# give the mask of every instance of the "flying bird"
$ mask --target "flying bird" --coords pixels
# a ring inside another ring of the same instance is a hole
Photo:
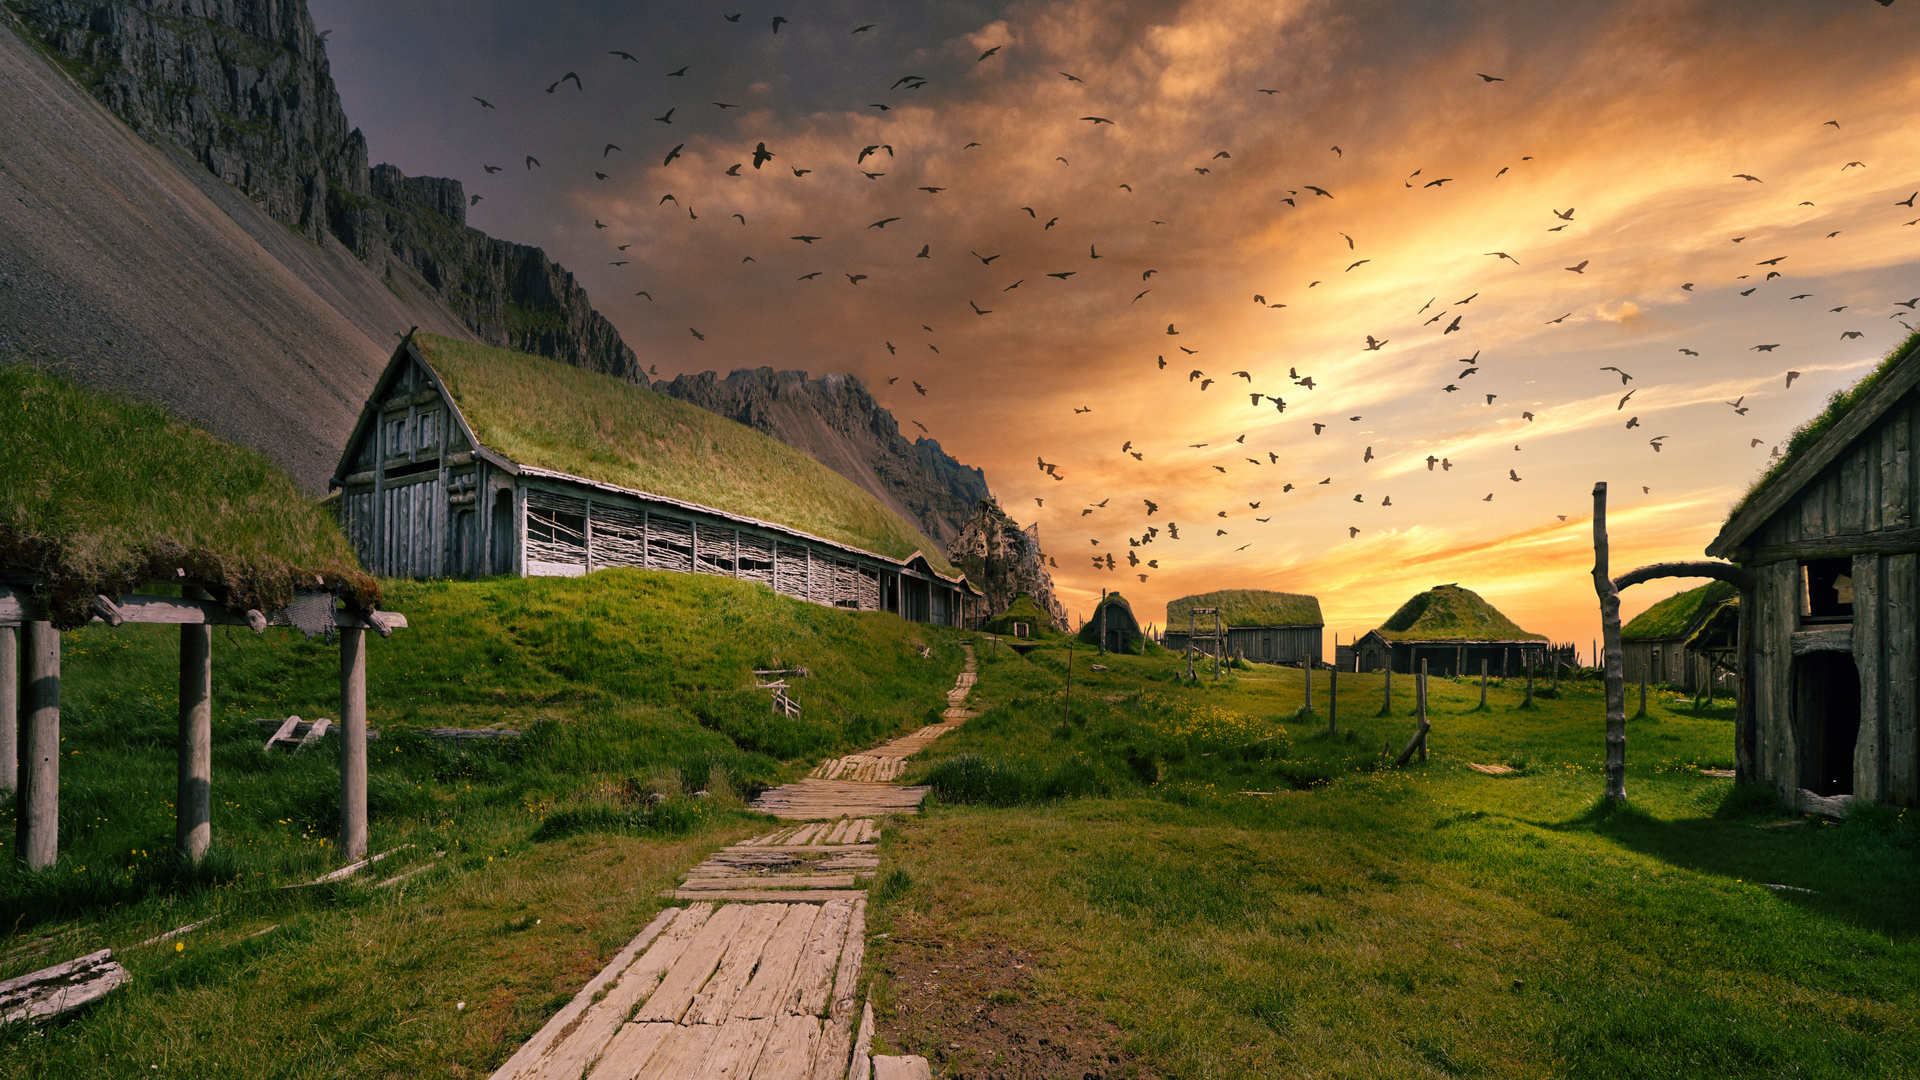
[[[1769,352],[1780,346],[1778,342],[1773,344],[1766,344],[1753,346],[1750,351],[1762,351]]]
[[[992,313],[992,309],[987,309],[985,310],[978,308],[977,304],[970,300],[969,303],[972,308],[977,315],[983,315]]]
[[[1002,49],[1005,46],[995,46],[983,52],[977,59],[976,63],[981,62],[990,57]]]
[[[1733,178],[1737,178],[1752,182],[1762,182],[1759,178],[1752,175],[1742,173],[1744,174],[1733,174]]]
[[[485,108],[497,108],[489,102],[476,96],[472,98],[481,104]]]
[[[1650,444],[1657,453],[1662,450],[1662,441],[1669,436],[1661,436],[1650,439]]]
[[[776,16],[772,20],[772,32],[777,35],[778,31],[780,25],[789,21],[789,20],[783,17]]]
[[[1496,77],[1479,73],[1475,73],[1486,82],[1489,83],[1497,81],[1505,81],[1503,77]]]
[[[864,280],[869,276],[864,274],[845,274],[851,284],[856,285],[862,280]]]
[[[753,167],[757,170],[761,168],[765,161],[772,159],[775,155],[767,149],[764,142],[758,142],[753,157]]]
[[[1584,260],[1574,266],[1563,268],[1569,271],[1583,274],[1586,267],[1590,260]]]
[[[1624,409],[1624,405],[1637,391],[1637,387],[1633,390],[1630,390],[1626,395],[1621,398],[1619,403],[1616,407],[1616,411],[1620,411]]]
[[[1858,338],[1862,336],[1862,332],[1856,331],[1846,331],[1841,334],[1842,339]]]
[[[1615,366],[1608,366],[1598,369],[1604,371],[1612,371],[1620,375],[1622,379],[1622,385],[1624,385],[1634,377]]]
[[[483,165],[483,169],[486,173],[491,174],[497,172],[502,171],[502,167],[489,165]]]
[[[1744,407],[1740,404],[1745,400],[1743,395],[1732,402],[1724,402],[1732,407],[1737,415],[1744,415],[1748,412],[1750,407]]]
[[[663,167],[670,164],[672,161],[681,156],[681,151],[685,144],[683,143],[677,145],[670,150],[663,161]]]
[[[1113,125],[1113,121],[1109,119],[1095,116],[1085,116],[1078,119],[1094,122],[1096,125],[1104,123],[1104,124]]]
[[[534,156],[528,155],[525,157],[526,169],[530,171],[532,167],[540,166],[540,163]]]
[[[882,219],[871,224],[866,228],[879,228],[883,229],[888,224],[902,219],[898,216]]]
[[[1366,338],[1367,343],[1363,351],[1376,351],[1382,348],[1384,344],[1388,343],[1386,339],[1376,340],[1370,333]]]
[[[705,335],[699,332],[697,329],[689,328],[692,335],[697,339],[702,341],[706,340]]]
[[[1801,373],[1797,371],[1786,371],[1785,388],[1790,388],[1792,383]]]
[[[1371,261],[1370,259],[1362,259],[1353,263],[1346,268],[1346,272],[1348,272],[1360,265],[1363,265]]]
[[[1496,256],[1514,262],[1518,265],[1517,259],[1504,252],[1490,252],[1485,255]]]
[[[1561,323],[1573,313],[1569,312],[1564,315],[1554,320],[1547,321],[1546,325],[1552,325]]]
[[[1685,348],[1680,348],[1678,351],[1684,354],[1696,357],[1700,355],[1697,351]]]
[[[663,116],[654,118],[656,121],[668,124],[672,123],[671,117],[676,108],[670,108]]]

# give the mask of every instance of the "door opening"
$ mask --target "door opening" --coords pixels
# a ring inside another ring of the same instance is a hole
[[[1858,672],[1853,656],[1848,652],[1823,651],[1806,654],[1795,661],[1794,672],[1796,733],[1800,750],[1800,786],[1823,797],[1853,793],[1854,753],[1860,725],[1860,693]]]

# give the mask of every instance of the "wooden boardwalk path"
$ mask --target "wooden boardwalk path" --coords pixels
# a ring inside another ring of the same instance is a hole
[[[753,807],[804,824],[790,825],[721,849],[695,868],[667,895],[692,902],[664,910],[493,1076],[493,1080],[675,1080],[710,1077],[737,1080],[881,1080],[931,1075],[924,1058],[871,1056],[872,1006],[855,1007],[855,991],[865,944],[866,886],[878,869],[879,814],[915,812],[927,789],[851,777],[898,776],[907,757],[973,715],[964,708],[978,669],[969,646],[965,670],[948,697],[946,720],[876,749],[828,762],[807,779],[766,792]]]

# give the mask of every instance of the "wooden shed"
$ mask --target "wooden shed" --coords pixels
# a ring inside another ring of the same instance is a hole
[[[1082,641],[1100,646],[1109,652],[1133,652],[1136,648],[1135,642],[1142,636],[1141,628],[1131,610],[1129,602],[1118,591],[1104,593],[1092,616],[1082,625],[1079,636]]]
[[[896,557],[778,523],[612,481],[647,469],[584,418],[558,430],[579,444],[555,449],[555,433],[516,431],[505,407],[526,371],[557,362],[510,353],[487,362],[459,362],[461,401],[429,357],[441,354],[408,336],[392,354],[340,459],[333,482],[341,490],[341,522],[368,571],[394,577],[576,576],[611,566],[721,575],[759,582],[785,594],[827,605],[897,614],[909,620],[958,627],[978,594],[961,575],[942,572],[919,550]],[[589,379],[591,395],[653,395],[617,379],[569,369],[552,377],[568,386]],[[775,464],[801,470],[809,481],[845,479],[781,446]],[[868,519],[883,515],[898,536],[916,533],[874,503]],[[672,401],[702,424],[733,423]],[[662,453],[714,453],[712,446],[660,448]],[[556,453],[571,469],[544,467],[531,459],[554,460]],[[856,504],[864,494],[845,482],[845,500]],[[488,446],[475,431],[486,431],[505,446]],[[575,401],[542,402],[561,414]],[[682,435],[689,442],[702,441],[698,431]]]
[[[1415,673],[1422,659],[1428,663],[1428,674],[1450,676],[1477,674],[1484,660],[1491,675],[1504,676],[1522,674],[1528,665],[1543,666],[1548,655],[1549,641],[1545,636],[1525,631],[1477,594],[1454,583],[1436,586],[1409,599],[1381,626],[1360,637],[1353,648],[1358,670]]]
[[[1736,723],[1736,773],[1744,780],[1770,785],[1789,801],[1814,809],[1807,797],[1920,805],[1920,737],[1916,725],[1916,675],[1920,668],[1920,567],[1919,477],[1912,443],[1920,418],[1920,335],[1897,348],[1875,372],[1832,401],[1826,411],[1794,436],[1788,452],[1737,507],[1706,552],[1737,564],[1752,577],[1752,592],[1742,597],[1739,648],[1744,677]]]
[[[1185,651],[1192,609],[1218,608],[1225,635],[1225,658],[1241,657],[1254,663],[1297,664],[1306,661],[1319,662],[1323,655],[1324,618],[1315,596],[1263,590],[1221,590],[1177,599],[1167,603],[1167,622],[1163,642],[1170,651]],[[1205,635],[1197,637],[1194,647],[1210,656],[1212,648],[1212,618],[1207,617]]]
[[[1739,590],[1729,583],[1716,581],[1663,599],[1626,624],[1621,631],[1624,682],[1630,685],[1644,681],[1694,692],[1710,678],[1711,661],[1704,651],[1689,648],[1688,644],[1723,603],[1736,598]]]

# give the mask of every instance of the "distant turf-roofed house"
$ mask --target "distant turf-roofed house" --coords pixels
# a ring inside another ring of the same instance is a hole
[[[1752,577],[1752,591],[1742,597],[1739,648],[1746,672],[1736,722],[1735,759],[1741,779],[1770,785],[1784,797],[1816,809],[1801,793],[1920,806],[1920,737],[1916,723],[1916,693],[1920,693],[1920,579],[1919,454],[1913,452],[1920,412],[1920,335],[1897,347],[1880,367],[1842,395],[1791,439],[1788,451],[1738,505],[1706,553],[1735,562]]]
[[[1710,675],[1710,659],[1701,652],[1689,649],[1688,643],[1724,602],[1737,597],[1738,589],[1729,583],[1716,581],[1661,600],[1622,627],[1623,673],[1626,684],[1638,684],[1644,675],[1648,683],[1669,685],[1689,691],[1697,690]]]
[[[1185,651],[1192,608],[1218,608],[1225,632],[1225,658],[1242,657],[1251,662],[1290,664],[1322,658],[1324,622],[1317,597],[1264,590],[1222,590],[1180,598],[1169,602],[1163,643],[1169,650]],[[1211,616],[1201,616],[1199,630],[1210,636],[1213,624]],[[1211,655],[1211,641],[1202,639],[1195,646]]]
[[[1398,673],[1418,672],[1421,660],[1427,661],[1429,674],[1442,675],[1478,674],[1483,659],[1493,675],[1518,674],[1529,664],[1544,665],[1550,643],[1545,636],[1524,631],[1477,594],[1456,584],[1438,585],[1409,599],[1382,626],[1363,635],[1355,644],[1355,654],[1360,670],[1373,671],[1389,668]]]
[[[1103,645],[1108,652],[1132,652],[1135,648],[1134,641],[1142,636],[1141,628],[1130,608],[1130,604],[1119,592],[1106,592],[1093,614],[1082,626],[1079,632],[1080,640],[1096,645]]]
[[[1051,613],[1043,612],[1030,594],[1018,593],[1004,612],[985,621],[983,629],[990,633],[1022,639],[1060,638]]]
[[[742,425],[617,379],[529,355],[426,335],[410,335],[396,350],[370,398],[335,470],[344,528],[366,567],[375,574],[402,577],[575,576],[611,566],[721,575],[760,582],[782,593],[833,606],[893,612],[912,621],[959,626],[976,593],[913,528],[843,477],[801,453]]]

